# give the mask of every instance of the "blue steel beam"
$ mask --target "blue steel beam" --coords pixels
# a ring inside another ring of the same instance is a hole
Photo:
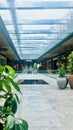
[[[42,19],[44,20],[28,20],[30,21],[25,20],[24,23],[22,20],[21,23],[17,21],[17,26],[20,25],[61,25],[59,24],[63,25],[67,24],[67,22],[63,20],[57,19],[49,19],[51,20],[47,19]],[[12,25],[12,24],[6,21],[5,20],[5,24],[8,25]]]
[[[17,25],[16,12],[14,8],[14,0],[13,1],[13,2],[8,1],[9,5],[10,5],[10,9],[11,13],[14,26],[15,30],[15,32],[17,39],[19,47],[20,47],[20,41],[21,43],[20,37],[19,30]],[[22,54],[21,47],[20,49],[20,53]],[[17,35],[18,33],[19,35]]]
[[[0,31],[4,37],[7,41],[8,44],[12,49],[15,53],[18,58],[19,60],[19,58],[18,54],[16,50],[10,37],[8,32],[2,19],[0,15]]]
[[[34,42],[30,41],[29,42],[27,41],[22,42],[21,45],[24,45],[25,46],[27,44],[28,46],[32,44],[36,45],[35,44],[39,44],[40,45],[40,44],[44,44],[45,45],[46,44],[47,45],[47,44],[52,44],[52,43],[50,43],[51,42],[51,40],[50,41],[44,41],[43,39],[42,41],[37,41],[35,40]],[[52,41],[53,43],[56,43]],[[57,42],[57,41],[56,42]]]
[[[53,25],[54,24],[65,24],[67,23],[63,21],[65,20],[55,19],[49,19],[51,20],[47,19],[42,19],[44,20],[32,20],[34,21],[30,20],[29,21],[25,20],[24,22],[24,25],[38,25],[36,24],[44,25],[49,24],[47,25],[51,24]],[[22,21],[21,22],[22,24]],[[20,24],[20,23],[19,22],[19,24]]]
[[[58,32],[54,32],[42,31],[30,31],[32,32],[27,31],[27,32],[17,34],[19,33],[16,33],[12,32],[12,33],[10,31],[10,35],[11,34],[15,34],[19,36],[19,34],[61,34]],[[69,33],[66,32],[63,34],[71,34],[68,32]]]
[[[50,37],[46,38],[44,37],[40,37],[36,36],[38,37],[35,37],[31,38],[33,37],[25,38],[23,39],[22,37],[22,41],[26,41],[24,40],[28,41],[31,40],[29,41],[36,40],[42,41],[45,40],[55,40],[53,41],[57,40],[61,40],[61,38],[48,38]],[[12,39],[15,40],[17,39]]]
[[[32,10],[35,9],[33,10],[42,9],[72,9],[73,7],[73,2],[69,2],[68,0],[68,2],[64,1],[65,2],[58,1],[60,2],[54,1],[56,2],[51,2],[45,1],[47,2],[30,2],[26,3],[25,1],[22,5],[17,5],[17,2],[15,5],[14,9],[17,10],[15,9],[22,10]],[[0,9],[10,9],[10,7],[7,7],[3,5],[4,6],[0,6]],[[14,1],[10,1],[11,4],[14,4]]]
[[[24,30],[21,32],[19,33],[22,34],[60,34],[60,31],[54,31],[53,29],[51,30]],[[71,32],[66,31],[68,32],[64,32],[64,34],[69,34]]]
[[[61,41],[49,50],[38,58],[37,60],[39,60],[43,58],[43,56],[47,55],[48,54],[63,44],[70,39],[73,38],[73,33],[72,33],[66,37]]]

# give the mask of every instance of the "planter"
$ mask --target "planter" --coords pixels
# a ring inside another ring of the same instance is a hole
[[[73,75],[69,75],[68,77],[68,81],[71,89],[73,89]]]
[[[65,89],[68,83],[68,79],[65,77],[60,78],[62,77],[58,78],[57,79],[57,83],[60,89]]]
[[[68,77],[68,81],[71,89],[73,89],[73,51],[69,54],[68,59],[68,64],[67,68],[70,73],[71,73]]]

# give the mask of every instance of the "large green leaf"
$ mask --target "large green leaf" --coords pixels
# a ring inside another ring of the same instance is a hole
[[[6,109],[10,109],[12,113],[14,113],[15,114],[17,110],[17,103],[15,98],[10,98],[10,97],[5,101],[4,106]]]
[[[18,96],[17,95],[16,93],[15,96],[15,97],[18,103],[19,105],[20,103],[20,101]]]
[[[28,130],[28,125],[27,121],[23,120],[22,119],[22,124],[24,128],[24,130]]]
[[[19,124],[15,124],[11,130],[28,130],[27,126],[25,125],[22,124],[24,123],[17,123]]]
[[[13,68],[11,66],[7,65],[5,67],[8,71],[8,73],[11,78],[15,78],[15,72]]]
[[[0,73],[3,73],[4,69],[4,67],[0,65]]]
[[[14,125],[12,129],[10,130],[28,130],[28,123],[24,120],[22,120],[22,122]]]
[[[19,92],[20,92],[20,89],[18,85],[16,85],[18,84],[14,82],[13,79],[9,78],[10,81],[15,89]]]
[[[0,92],[2,90],[3,86],[2,85],[2,81],[0,79]]]
[[[4,130],[11,130],[11,129],[14,125],[16,122],[16,120],[14,116],[13,115],[9,115],[6,120],[6,124]]]
[[[24,126],[20,123],[19,125],[20,129],[21,130],[25,130]],[[27,129],[26,128],[26,130],[27,130]]]
[[[7,81],[8,80],[4,80],[2,81],[4,85],[4,87],[8,90],[6,91],[11,92],[11,87]]]
[[[2,113],[2,106],[0,106],[0,116]]]
[[[21,130],[19,124],[15,124],[12,128],[11,130]]]

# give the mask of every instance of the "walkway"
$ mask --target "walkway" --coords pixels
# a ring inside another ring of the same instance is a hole
[[[50,77],[48,77],[42,74],[20,74],[20,75],[16,77],[16,82],[19,79],[34,79],[42,79],[48,82],[50,84],[44,85],[40,85],[42,84],[36,85],[37,84],[31,85],[20,85],[21,90],[23,95],[20,95],[20,98],[21,102],[19,107],[17,116],[24,119],[28,121],[29,126],[29,130],[73,130],[73,90],[70,89],[68,84],[68,88],[64,90],[59,90],[57,84],[56,79],[54,79]]]

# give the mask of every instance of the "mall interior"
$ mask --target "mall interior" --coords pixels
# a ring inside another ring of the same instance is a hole
[[[22,95],[19,95],[20,97],[21,102],[16,116],[25,118],[28,122],[29,126],[29,130],[73,130],[73,92],[68,82],[66,89],[60,90],[57,83],[58,74],[58,70],[61,64],[63,64],[66,72],[67,72],[66,75],[68,75],[67,67],[69,54],[73,51],[73,0],[0,0],[0,65],[4,66],[6,65],[10,65],[15,70],[16,76],[15,80],[16,82],[21,81],[23,80],[24,82],[18,85],[21,87]]]

